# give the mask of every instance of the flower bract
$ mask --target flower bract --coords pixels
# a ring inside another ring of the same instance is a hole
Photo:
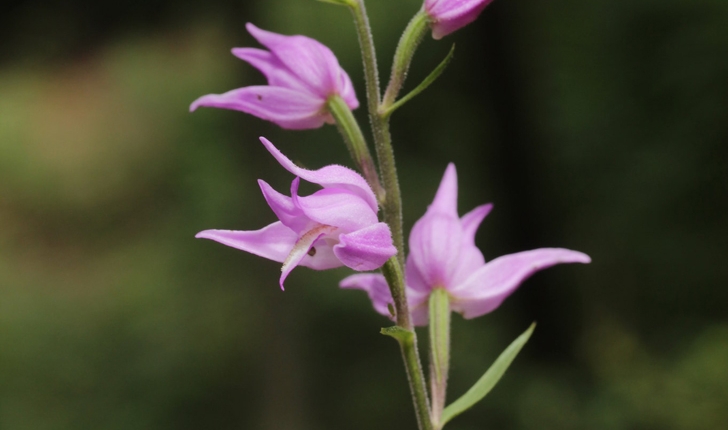
[[[342,166],[331,165],[315,170],[309,170],[298,167],[265,138],[260,138],[264,146],[284,168],[296,176],[291,185],[290,196],[279,193],[263,180],[258,181],[264,197],[279,220],[259,230],[252,231],[206,230],[199,233],[195,237],[209,239],[272,260],[283,263],[280,284],[282,289],[284,281],[294,267],[303,266],[321,270],[344,266],[360,271],[376,270],[398,251],[393,245],[390,229],[385,223],[379,222],[377,216],[378,208],[375,196],[365,179],[353,170]],[[301,179],[323,187],[310,196],[298,196],[298,188]]]
[[[265,75],[269,85],[249,86],[232,90],[223,94],[211,94],[200,97],[191,104],[190,110],[194,111],[201,106],[238,110],[272,122],[286,129],[312,129],[334,121],[326,106],[328,98],[338,94],[352,110],[359,106],[350,78],[340,66],[331,50],[316,40],[300,35],[287,36],[260,29],[248,22],[246,28],[267,50],[252,48],[235,48],[231,51],[235,56],[249,63]]]
[[[451,163],[447,168],[435,197],[424,216],[415,223],[409,238],[409,252],[405,273],[407,298],[415,325],[426,325],[428,317],[428,299],[433,289],[442,288],[449,293],[451,310],[461,313],[467,319],[477,317],[493,311],[526,279],[537,271],[560,263],[590,263],[590,257],[583,253],[561,248],[543,248],[501,256],[486,263],[474,240],[477,229],[492,208],[491,204],[481,205],[459,218],[457,211],[457,178],[455,166]],[[349,276],[341,282],[340,287],[360,289],[367,291],[376,311],[390,317],[388,307],[393,301],[386,282],[382,275],[368,273]]]
[[[457,30],[474,21],[482,11],[493,0],[425,0],[424,7],[426,12],[429,16],[431,21],[432,34],[434,39],[439,39]]]

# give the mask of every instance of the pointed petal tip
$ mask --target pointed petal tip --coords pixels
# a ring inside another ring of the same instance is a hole
[[[571,261],[572,262],[577,263],[588,264],[592,262],[592,260],[590,256],[584,253],[577,251],[570,251],[573,253],[573,257]]]
[[[477,206],[467,214],[466,215],[474,214],[470,216],[475,216],[476,213],[478,216],[481,220],[488,216],[489,214],[492,210],[495,204],[491,203],[488,203]],[[465,216],[464,214],[463,219]]]
[[[428,210],[440,211],[452,214],[457,215],[457,196],[458,192],[457,173],[454,163],[449,163],[442,178],[435,195],[433,201],[428,208]]]
[[[554,264],[577,263],[588,264],[592,261],[590,256],[582,252],[564,248],[539,248],[530,252],[542,252],[551,253]]]
[[[245,25],[246,30],[251,34],[252,34],[257,31],[260,31],[260,29],[252,23],[251,22],[247,22]]]
[[[275,149],[275,147],[270,140],[269,140],[263,136],[259,136],[259,140],[266,148],[270,148],[271,147]]]
[[[456,185],[457,183],[457,172],[455,164],[453,162],[449,162],[447,166],[442,178],[441,183],[441,184],[445,182],[446,180],[449,181],[454,181]]]
[[[211,239],[211,232],[215,231],[213,230],[203,230],[205,231],[198,232],[194,237],[198,239]]]
[[[215,99],[220,96],[217,94],[208,94],[202,96],[198,98],[190,104],[189,111],[192,112],[196,111],[199,107],[218,107],[214,105]]]
[[[202,99],[206,96],[202,96],[191,103],[189,107],[189,112],[191,113],[197,110],[197,108],[201,106]]]

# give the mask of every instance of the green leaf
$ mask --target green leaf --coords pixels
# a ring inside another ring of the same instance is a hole
[[[411,331],[401,327],[397,326],[393,326],[380,329],[380,333],[394,338],[398,341],[402,343],[408,343],[413,342],[414,338],[414,333]]]
[[[471,407],[489,393],[503,375],[521,349],[529,339],[535,328],[536,323],[533,323],[528,329],[511,343],[500,355],[493,364],[477,382],[462,396],[443,410],[441,425],[442,426],[453,418]]]
[[[384,111],[384,116],[387,117],[391,115],[394,111],[423,91],[433,83],[444,71],[453,57],[455,46],[453,44],[448,54],[442,62],[414,89],[406,95],[390,106]]]

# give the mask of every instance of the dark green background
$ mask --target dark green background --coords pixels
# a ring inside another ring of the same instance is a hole
[[[255,229],[275,220],[255,184],[258,177],[285,191],[291,179],[256,140],[266,135],[294,160],[308,167],[350,162],[333,126],[295,133],[238,112],[204,109],[189,115],[188,104],[198,96],[263,82],[260,74],[228,53],[232,46],[258,46],[243,28],[248,21],[275,32],[310,35],[331,47],[353,79],[361,102],[364,95],[360,61],[350,16],[346,9],[309,0],[96,2],[77,0],[13,2],[0,11],[0,430],[93,429],[415,429],[415,423],[397,345],[377,333],[388,321],[373,312],[364,293],[338,290],[336,283],[350,271],[293,271],[284,293],[277,288],[279,265],[193,236],[207,228]],[[393,117],[392,127],[404,194],[406,231],[427,207],[448,161],[459,167],[461,213],[488,201],[496,205],[476,238],[486,258],[537,247],[560,246],[590,253],[593,264],[555,267],[533,277],[494,313],[468,322],[455,315],[450,399],[467,390],[505,346],[535,319],[539,324],[534,336],[496,389],[480,404],[447,426],[456,429],[722,430],[728,428],[728,108],[728,3],[723,0],[496,0],[475,23],[439,42],[426,38],[413,62],[408,89],[425,76],[456,42],[456,58],[438,82]],[[400,32],[420,3],[416,0],[368,0],[383,78]],[[366,126],[365,111],[355,112]]]

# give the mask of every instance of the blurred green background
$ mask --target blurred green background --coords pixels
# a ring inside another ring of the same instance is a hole
[[[150,0],[145,2],[35,1],[13,1],[0,12],[0,429],[415,429],[415,422],[397,345],[377,333],[388,321],[373,312],[364,293],[338,290],[336,283],[350,271],[293,271],[284,293],[276,286],[280,265],[192,236],[207,228],[256,229],[274,220],[256,185],[258,177],[285,191],[291,179],[256,140],[264,134],[295,160],[309,167],[349,162],[334,127],[294,133],[238,112],[205,109],[189,115],[188,106],[197,96],[265,82],[258,72],[229,54],[232,46],[258,46],[243,28],[248,21],[275,32],[310,35],[331,47],[354,81],[361,101],[364,93],[357,43],[348,10],[310,0]],[[530,279],[494,313],[469,322],[455,316],[450,400],[466,390],[509,342],[535,319],[539,325],[534,336],[491,396],[449,425],[453,430],[488,429],[720,430],[728,428],[728,33],[728,2],[721,0],[498,0],[473,24],[437,43],[428,37],[415,57],[408,84],[411,89],[457,43],[455,60],[437,83],[394,116],[392,125],[403,188],[407,231],[429,204],[448,160],[459,166],[461,214],[484,201],[496,204],[476,238],[486,258],[537,247],[560,246],[588,252],[592,265],[555,267]],[[399,33],[421,3],[416,0],[368,0],[383,78],[387,72]],[[365,126],[365,111],[356,111]]]

